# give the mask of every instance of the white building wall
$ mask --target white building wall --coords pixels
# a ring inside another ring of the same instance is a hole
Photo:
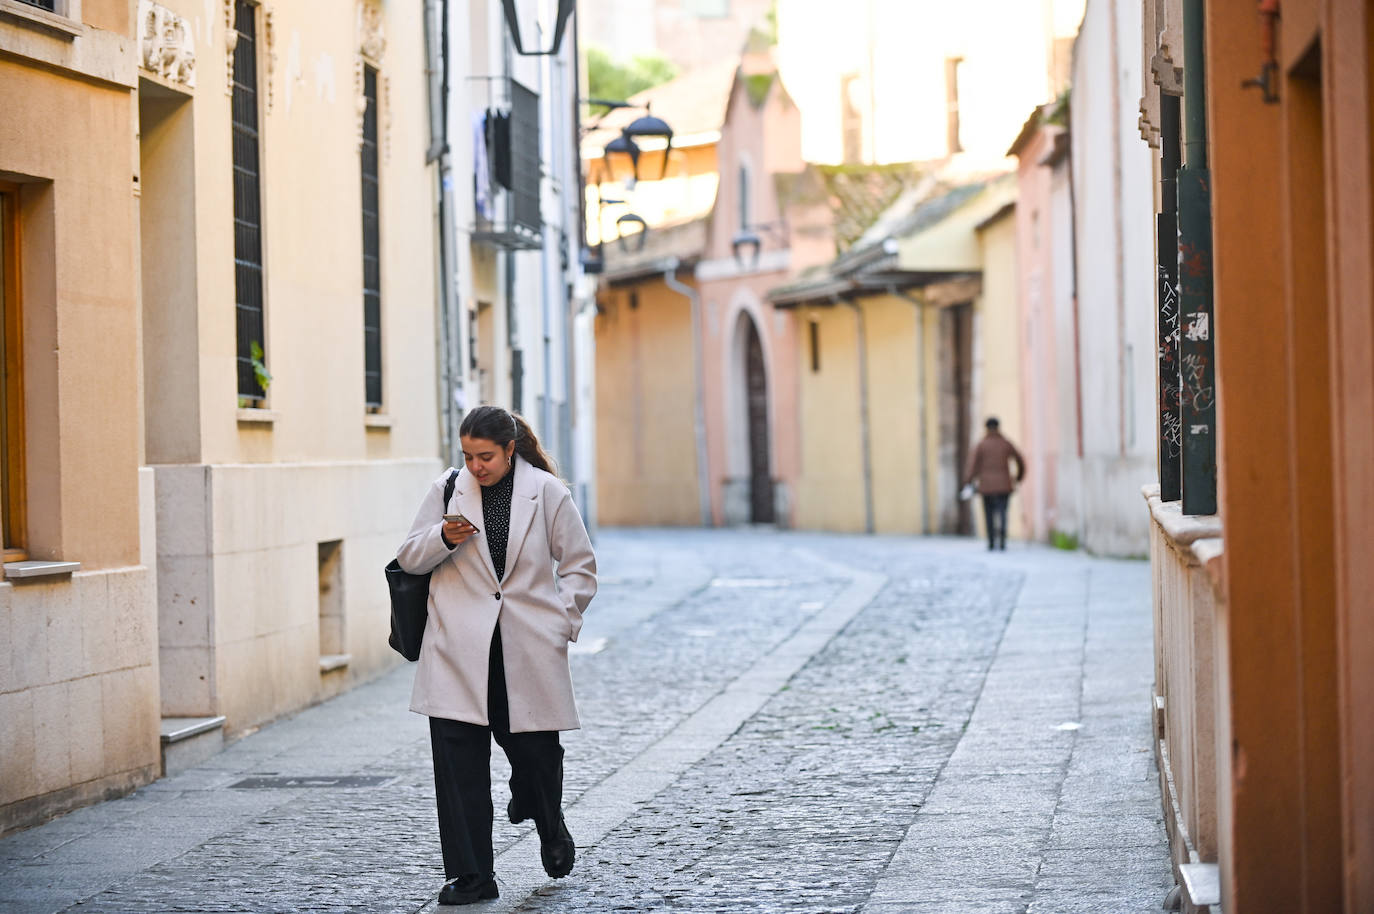
[[[931,0],[868,0],[846,7],[842,15],[828,0],[778,0],[778,60],[781,76],[803,113],[803,157],[810,162],[839,163],[843,158],[841,83],[852,74],[851,103],[864,117],[864,160],[878,162],[927,161],[947,156],[946,60],[959,57],[958,88],[960,139],[966,158],[987,165],[1001,160],[1028,111],[1052,98],[1051,59],[1054,40],[1072,35],[1083,0],[965,0],[959,3],[938,3]]]
[[[499,4],[453,4],[450,15],[450,47],[458,49],[450,62],[450,107],[448,115],[454,205],[452,215],[459,249],[453,281],[460,306],[461,360],[454,368],[454,398],[461,412],[488,403],[523,413],[576,492],[594,476],[593,468],[575,455],[589,448],[593,413],[573,410],[572,393],[579,373],[592,371],[592,361],[571,343],[573,302],[569,289],[578,287],[580,276],[580,165],[576,152],[577,125],[572,113],[578,95],[575,32],[580,26],[577,13],[569,23],[558,55],[537,57],[516,54]],[[539,94],[542,244],[535,250],[505,251],[472,237],[475,223],[473,118],[489,106],[508,104],[506,77]],[[528,50],[547,47],[555,24],[546,17],[539,36],[531,37],[532,19],[522,20],[522,38]],[[492,308],[489,320],[469,326],[480,302]],[[519,399],[512,374],[517,350],[520,354]],[[456,464],[461,458],[455,442],[448,459]],[[521,13],[531,13],[534,7],[520,5]],[[553,5],[547,4],[541,14],[551,14]],[[467,349],[475,337],[478,352]]]
[[[1076,228],[1084,455],[1079,488],[1083,499],[1083,545],[1094,553],[1143,556],[1148,550],[1147,527],[1138,505],[1140,486],[1155,479],[1155,445],[1152,430],[1154,379],[1153,213],[1150,148],[1138,142],[1135,121],[1140,62],[1140,19],[1138,9],[1126,0],[1089,0],[1075,54],[1072,105],[1073,170]]]
[[[1053,241],[1052,258],[1053,280],[1052,324],[1055,342],[1057,389],[1051,393],[1058,403],[1058,439],[1050,444],[1056,452],[1055,499],[1049,506],[1048,522],[1053,529],[1081,540],[1083,533],[1081,478],[1082,466],[1079,450],[1080,409],[1079,366],[1076,361],[1077,329],[1073,241],[1074,235],[1072,196],[1069,164],[1064,162],[1055,167],[1051,180],[1050,237]]]

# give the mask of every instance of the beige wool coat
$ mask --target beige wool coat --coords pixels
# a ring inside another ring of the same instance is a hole
[[[448,471],[433,482],[396,557],[402,569],[413,574],[432,572],[427,620],[412,695],[411,710],[429,716],[488,726],[488,657],[494,629],[500,619],[511,732],[577,729],[579,724],[568,662],[568,642],[577,640],[584,612],[597,589],[595,557],[586,530],[565,483],[516,456],[505,579],[498,583],[486,539],[480,485],[466,469],[460,470],[448,508],[442,501]],[[480,530],[452,551],[442,539],[443,513],[461,513]]]

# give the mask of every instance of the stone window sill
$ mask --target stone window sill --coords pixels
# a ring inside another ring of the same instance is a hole
[[[1180,502],[1161,502],[1157,485],[1151,485],[1143,488],[1142,493],[1148,502],[1152,516],[1167,536],[1176,546],[1186,549],[1198,540],[1209,538],[1218,538],[1222,536],[1222,525],[1219,517],[1215,515],[1195,516],[1182,514]]]
[[[0,16],[13,20],[18,20],[22,24],[39,28],[69,39],[73,39],[82,35],[85,27],[80,21],[61,14],[51,12],[17,0],[0,0]]]
[[[369,413],[364,415],[364,424],[366,428],[371,429],[389,430],[392,426],[392,419],[389,414],[375,413]]]
[[[70,575],[79,570],[81,566],[79,562],[56,561],[31,561],[8,562],[3,565],[6,580],[22,580],[63,575]]]
[[[1180,502],[1161,502],[1158,484],[1153,484],[1142,487],[1142,494],[1147,502],[1154,523],[1166,541],[1185,563],[1198,565],[1205,570],[1219,599],[1224,599],[1224,585],[1221,560],[1224,553],[1223,529],[1220,517],[1215,515],[1183,515]]]
[[[237,422],[241,425],[273,425],[279,417],[279,413],[273,410],[258,408],[247,408],[239,407],[237,411]]]

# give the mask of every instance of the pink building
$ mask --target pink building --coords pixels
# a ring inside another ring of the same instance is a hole
[[[800,112],[782,85],[769,53],[745,54],[721,103],[718,132],[711,164],[717,178],[714,204],[697,218],[651,226],[642,250],[630,252],[608,243],[598,299],[597,348],[598,452],[632,455],[597,481],[601,521],[612,524],[676,523],[687,524],[791,523],[792,492],[800,470],[797,362],[799,347],[794,317],[769,303],[766,292],[792,278],[801,268],[833,257],[828,221],[794,204],[806,170],[800,152]],[[664,87],[653,113],[674,124],[671,87]],[[625,391],[655,391],[662,410],[636,409],[637,395]],[[686,99],[681,104],[695,111],[703,102]],[[705,160],[696,152],[685,163]]]
[[[1071,176],[1068,130],[1059,124],[1058,102],[1035,109],[1007,153],[1018,158],[1017,246],[1018,292],[1022,345],[1023,449],[1034,472],[1028,474],[1016,501],[1029,539],[1045,540],[1066,537],[1077,541],[1082,535],[1081,487],[1082,427],[1078,315],[1074,280]]]

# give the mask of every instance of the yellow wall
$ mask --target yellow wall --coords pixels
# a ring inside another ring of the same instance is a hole
[[[861,300],[865,322],[869,383],[869,420],[874,488],[874,515],[875,533],[920,532],[922,503],[920,484],[916,306],[908,301],[886,295]]]
[[[92,84],[0,57],[0,171],[21,182],[21,296],[24,322],[29,541],[31,558],[78,560],[88,569],[137,564],[139,552],[138,483],[134,471],[140,459],[137,342],[138,326],[131,95],[125,87]],[[97,502],[102,508],[93,515],[89,507]]]
[[[397,3],[380,4],[385,47],[377,51],[383,405],[379,416],[365,410],[359,85],[362,39],[356,6],[281,4],[258,12],[258,67],[266,363],[273,376],[264,410],[242,414],[237,397],[232,144],[223,11],[192,0],[164,0],[197,33],[197,86],[188,92],[141,73],[140,106],[149,128],[141,138],[145,339],[149,462],[156,466],[162,713],[172,715],[225,715],[228,735],[325,698],[394,664],[384,638],[386,589],[376,571],[395,552],[427,483],[437,475],[435,171],[424,163],[428,134],[422,22]],[[344,599],[341,637],[325,637],[318,590],[319,544],[340,542]],[[347,654],[347,666],[322,673],[322,655]]]
[[[802,474],[798,487],[796,524],[798,528],[863,532],[866,520],[858,373],[857,314],[850,305],[805,308],[797,313],[801,372]],[[929,496],[922,494],[920,401],[922,395],[917,306],[908,300],[888,295],[876,295],[857,300],[863,314],[868,386],[868,416],[874,531],[880,533],[922,533]],[[934,390],[936,353],[933,348],[938,315],[926,308],[927,324],[924,387],[926,397]],[[930,405],[925,443],[932,491],[938,438],[934,407]],[[809,322],[816,321],[820,335],[820,372],[812,372]]]
[[[858,405],[860,400],[856,318],[852,309],[842,306],[802,309],[797,313],[799,347],[801,439],[801,468],[795,492],[795,528],[863,532],[865,524],[862,439]],[[812,369],[810,322],[817,324],[819,335],[819,372]]]
[[[980,232],[984,265],[982,294],[975,304],[978,339],[982,360],[975,366],[981,380],[981,399],[975,403],[971,424],[976,438],[982,436],[984,420],[991,415],[1000,419],[1002,433],[1021,449],[1026,439],[1023,417],[1020,314],[1017,298],[1017,274],[1014,218],[1002,218]],[[1024,498],[1013,495],[1008,518],[1008,537],[1015,539],[1022,538],[1027,527]],[[974,512],[978,532],[983,536],[982,512],[980,508]],[[1040,472],[1045,468],[1028,467],[1030,472]]]
[[[940,321],[940,314],[938,308],[926,306],[922,309],[924,356],[922,387],[926,413],[925,430],[923,441],[927,471],[925,482],[926,530],[935,531],[939,529],[939,478],[938,467],[940,448],[938,399],[940,362],[938,348]]]
[[[277,4],[273,9],[270,45],[263,15],[258,19],[261,167],[266,363],[273,376],[265,406],[276,415],[271,425],[240,423],[237,412],[232,156],[222,17],[206,22],[204,3],[171,0],[164,5],[212,34],[198,45],[197,86],[193,93],[198,329],[201,460],[207,463],[261,463],[305,460],[382,459],[437,452],[434,328],[435,272],[434,172],[423,164],[428,141],[422,22],[393,4],[386,4],[378,87],[381,250],[383,413],[390,417],[390,427],[366,426],[364,419],[361,184],[355,64],[361,60],[354,5],[324,15],[302,4]]]
[[[639,306],[630,308],[630,289],[619,287],[603,289],[599,301],[601,312],[596,321],[596,356],[597,510],[600,523],[610,525],[698,525],[700,520],[694,416],[695,378],[690,302],[657,280],[634,286]]]

